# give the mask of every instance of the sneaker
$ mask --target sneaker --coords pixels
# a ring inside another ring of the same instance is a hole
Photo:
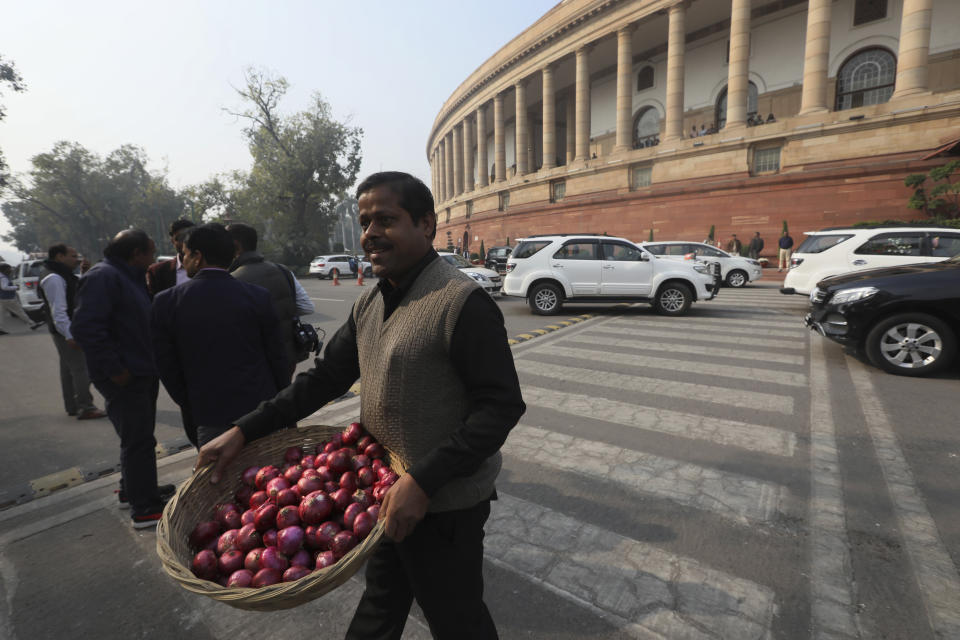
[[[97,419],[102,418],[108,415],[104,412],[94,407],[85,410],[81,412],[77,416],[77,420],[86,420]]]
[[[142,515],[132,515],[132,525],[134,529],[143,529],[153,527],[157,525],[162,516],[162,509],[157,511]]]
[[[157,485],[161,500],[165,503],[172,497],[176,490],[175,484],[166,484],[164,485]],[[125,491],[122,488],[114,492],[118,494],[119,508],[124,509],[129,509],[130,507]]]

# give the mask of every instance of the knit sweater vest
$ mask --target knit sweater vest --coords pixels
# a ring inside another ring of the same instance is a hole
[[[371,289],[358,299],[353,314],[357,330],[357,344],[361,377],[361,420],[366,430],[387,447],[409,468],[447,440],[463,422],[469,411],[469,398],[450,357],[451,339],[461,311],[468,297],[480,285],[439,257],[424,268],[394,312],[384,321],[383,297],[377,289]],[[428,509],[431,513],[470,507],[491,496],[501,465],[501,456],[498,452],[487,459],[471,475],[454,477],[433,495]]]

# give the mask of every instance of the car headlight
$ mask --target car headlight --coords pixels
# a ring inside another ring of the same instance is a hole
[[[754,266],[760,266],[760,263],[756,260],[750,259],[749,258],[748,263]]]
[[[829,303],[836,304],[845,304],[866,299],[874,295],[879,291],[876,287],[868,286],[841,290],[835,293]]]
[[[469,273],[468,275],[478,282],[485,283],[490,281],[485,275],[478,273]]]
[[[710,274],[710,265],[698,262],[693,265],[694,270],[702,274]]]

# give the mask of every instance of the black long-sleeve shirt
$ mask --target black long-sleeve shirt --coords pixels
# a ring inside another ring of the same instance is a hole
[[[451,338],[450,357],[469,397],[469,412],[446,441],[407,470],[429,497],[451,479],[472,474],[484,460],[500,449],[510,431],[525,411],[511,351],[508,344],[502,313],[487,293],[479,288],[469,296],[462,309]],[[349,319],[338,330],[326,347],[323,360],[317,360],[315,367],[297,376],[293,384],[237,422],[247,441],[260,437],[305,417],[346,392],[360,376],[355,322],[351,311]],[[432,249],[395,287],[382,278],[377,286],[384,300],[384,320],[396,310],[423,269],[439,256]]]

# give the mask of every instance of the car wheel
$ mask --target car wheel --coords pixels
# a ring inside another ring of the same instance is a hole
[[[555,315],[560,312],[562,305],[562,293],[559,287],[550,283],[542,283],[532,288],[528,296],[528,303],[533,313],[539,315]]]
[[[872,364],[890,373],[907,376],[920,376],[932,374],[947,367],[954,358],[957,350],[957,339],[952,330],[937,317],[921,313],[906,313],[892,316],[878,323],[869,333],[865,342],[866,354]]]
[[[732,271],[727,275],[726,282],[728,286],[736,288],[744,287],[748,282],[747,274],[743,271],[738,269]]]
[[[671,282],[661,287],[653,303],[654,308],[660,315],[675,316],[685,315],[692,303],[692,293],[689,286],[685,284],[677,282]]]

